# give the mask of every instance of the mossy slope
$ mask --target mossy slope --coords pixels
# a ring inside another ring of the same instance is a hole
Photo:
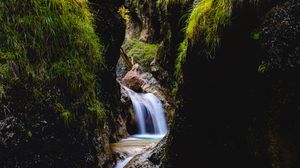
[[[11,128],[7,129],[1,129],[0,136],[1,159],[0,165],[6,167],[20,166],[25,167],[47,167],[51,166],[82,167],[86,165],[93,167],[98,163],[95,154],[96,149],[92,140],[96,135],[96,126],[105,124],[105,110],[97,93],[96,85],[101,85],[99,75],[104,69],[102,52],[104,48],[95,32],[93,22],[93,16],[90,11],[87,1],[83,0],[70,1],[66,0],[2,0],[0,4],[0,42],[0,95],[1,102],[0,107],[0,119]]]
[[[183,78],[182,73],[182,63],[183,65],[187,56],[187,49],[189,44],[191,47],[200,43],[204,46],[202,52],[209,58],[213,58],[215,55],[215,51],[218,47],[221,39],[220,35],[221,35],[223,29],[230,23],[230,19],[232,11],[233,2],[230,0],[203,0],[198,2],[194,5],[188,18],[186,22],[186,26],[184,30],[185,32],[185,39],[180,45],[179,50],[178,48],[179,53],[176,61],[175,70],[176,82],[173,89],[174,95],[178,89],[178,84],[182,82]]]
[[[136,39],[132,39],[127,42],[123,46],[126,51],[128,56],[141,65],[149,71],[151,62],[155,59],[157,54],[158,48],[159,45],[157,44],[146,43],[139,41]]]

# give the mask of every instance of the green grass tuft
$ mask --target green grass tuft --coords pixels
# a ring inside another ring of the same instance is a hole
[[[55,110],[55,111],[59,113],[59,115],[63,120],[65,124],[65,125],[69,125],[72,120],[72,113],[65,109],[63,105],[59,103],[55,103],[53,106],[53,107]]]
[[[262,64],[258,66],[258,70],[256,70],[260,73],[265,73],[267,70],[267,65],[264,63],[262,63]]]
[[[191,11],[189,18],[187,20],[187,24],[185,30],[186,37],[179,47],[179,54],[178,54],[175,66],[175,73],[176,81],[173,87],[173,94],[176,94],[179,84],[183,82],[182,66],[187,56],[187,49],[188,45],[194,45],[199,42],[202,41],[205,46],[202,52],[207,54],[207,56],[212,57],[214,56],[216,48],[219,46],[220,40],[220,35],[223,28],[230,23],[231,12],[233,3],[231,0],[202,0],[195,4]]]
[[[177,4],[182,5],[187,4],[185,3],[189,2],[189,0],[157,0],[156,3],[156,5],[159,7],[160,6],[167,11],[168,6]]]
[[[175,76],[177,81],[180,82],[183,80],[182,69],[182,64],[184,63],[187,53],[188,40],[186,38],[180,45],[179,50],[179,54],[176,60],[175,71]]]
[[[172,94],[175,96],[178,90],[179,85],[183,82],[183,75],[182,68],[182,64],[184,64],[187,54],[188,41],[186,38],[180,45],[179,50],[179,54],[176,60],[175,69],[175,77],[176,79],[174,85],[173,84]]]
[[[106,117],[106,110],[104,106],[101,102],[97,101],[94,103],[89,107],[88,108],[89,112],[95,115],[98,121],[102,121],[106,119],[107,115]]]
[[[33,134],[32,133],[31,131],[27,131],[27,135],[30,139],[31,138]]]
[[[208,52],[213,52],[218,47],[220,40],[220,33],[223,28],[229,23],[231,15],[232,5],[232,0],[200,0],[197,5],[193,8],[189,18],[187,21],[186,33],[186,37],[191,40],[192,44],[196,43],[199,39],[204,41],[208,48]]]
[[[121,6],[118,10],[118,12],[123,19],[128,23],[130,19],[130,13],[129,9],[128,9],[123,6]]]
[[[251,38],[254,40],[260,40],[261,36],[261,32],[259,31],[255,31],[251,33]]]

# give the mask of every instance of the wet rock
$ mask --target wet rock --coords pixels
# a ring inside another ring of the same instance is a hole
[[[142,87],[145,93],[152,93],[156,96],[157,96],[160,101],[162,101],[168,120],[168,123],[170,123],[173,118],[174,112],[175,111],[174,107],[175,107],[173,98],[171,94],[168,94],[168,90],[162,87],[156,79],[151,73],[146,72],[146,73],[141,74],[141,75],[145,82],[143,86]]]
[[[143,91],[142,86],[144,84],[144,80],[142,78],[140,74],[140,68],[138,64],[135,64],[132,69],[128,72],[127,73],[123,79],[122,79],[121,83],[127,87],[137,92],[141,92]]]
[[[167,142],[167,136],[166,136],[154,147],[149,147],[144,153],[136,155],[132,159],[124,168],[157,168],[162,167],[165,157],[165,153]]]
[[[121,57],[118,61],[117,65],[116,66],[116,75],[117,81],[121,81],[123,77],[127,74],[128,70],[128,68],[125,62]]]

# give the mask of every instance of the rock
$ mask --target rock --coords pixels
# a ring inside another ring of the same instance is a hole
[[[131,3],[127,3],[126,6],[129,10],[130,18],[129,24],[127,24],[126,32],[126,40],[130,39],[135,38],[145,42],[154,42],[158,39],[160,38],[160,31],[158,13],[159,12],[157,8],[156,7],[156,1],[146,1],[148,2],[140,1],[128,1]]]
[[[121,81],[124,76],[125,76],[128,71],[128,68],[125,62],[122,58],[119,58],[118,62],[116,66],[116,75],[117,81]]]
[[[164,105],[168,104],[167,98],[165,94],[164,95],[163,90],[162,88],[158,81],[155,79],[151,73],[146,72],[146,73],[141,74],[141,75],[144,80],[145,81],[143,86],[142,87],[144,91],[144,92],[148,93],[152,93],[160,99]]]
[[[153,147],[149,147],[144,153],[134,156],[125,167],[126,168],[158,168],[163,166],[163,163],[166,156],[165,155],[166,152],[165,152],[167,144],[167,136],[168,138],[167,134],[157,145]]]
[[[300,1],[287,1],[287,2],[274,8],[273,10],[268,13],[265,19],[261,29],[261,40],[263,48],[266,50],[267,54],[264,58],[264,62],[269,70],[279,69],[282,70],[289,70],[300,66],[300,42],[299,44],[300,36],[300,17],[299,19],[300,11]]]
[[[140,68],[138,64],[135,64],[132,69],[128,72],[122,80],[121,83],[127,87],[137,92],[141,92],[143,91],[142,86],[144,84],[144,80],[142,78],[140,74]]]
[[[121,85],[120,84],[121,96],[121,103],[124,105],[130,105],[131,100],[130,99],[129,95],[126,89]]]

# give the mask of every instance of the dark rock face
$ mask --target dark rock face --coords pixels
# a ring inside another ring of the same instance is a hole
[[[108,110],[108,123],[105,127],[107,135],[104,137],[105,143],[100,143],[98,147],[102,150],[98,150],[98,159],[103,161],[101,162],[104,167],[110,167],[113,165],[113,161],[107,162],[108,158],[111,157],[109,143],[116,142],[122,138],[128,136],[127,125],[126,127],[128,115],[126,111],[120,101],[121,94],[120,92],[119,85],[116,80],[116,65],[120,56],[120,48],[123,42],[125,34],[125,26],[124,22],[121,17],[117,13],[118,9],[123,2],[124,1],[113,0],[115,1],[103,1],[91,0],[92,7],[95,13],[96,17],[96,21],[97,31],[102,41],[107,46],[105,52],[105,63],[107,67],[107,71],[101,74],[102,79],[106,84],[99,86],[100,89],[98,94],[103,97]]]
[[[300,136],[298,133],[300,129],[299,125],[300,121],[299,115],[300,85],[300,68],[299,64],[300,52],[300,0],[289,0],[277,6],[270,11],[266,17],[261,27],[262,36],[261,43],[266,53],[261,61],[266,64],[266,77],[265,82],[267,89],[268,100],[266,103],[265,118],[267,130],[266,133],[266,143],[268,147],[267,153],[271,162],[274,167],[289,167],[294,168],[299,167],[300,163],[299,159],[300,155],[300,146],[299,142]]]
[[[129,23],[127,27],[127,35],[126,39],[129,39],[136,38],[142,41],[147,42],[154,42],[158,40],[159,39],[160,31],[160,26],[158,18],[158,11],[156,7],[156,2],[155,0],[151,0],[144,2],[145,1],[133,0],[127,0],[125,4],[128,9],[129,7],[130,13],[130,19]]]
[[[108,154],[103,163],[109,160],[109,151],[102,147],[108,142],[103,139],[108,135],[102,129],[97,130],[94,120],[87,122],[85,127],[82,122],[88,120],[88,116],[74,110],[75,112],[70,120],[63,120],[61,116],[53,105],[57,101],[63,98],[58,90],[53,90],[53,85],[46,83],[40,85],[32,81],[27,83],[18,82],[10,86],[14,89],[6,90],[6,94],[10,97],[2,99],[2,109],[0,125],[0,134],[1,148],[0,157],[1,155],[0,163],[2,167],[62,167],[81,167],[85,165],[92,167],[97,167],[98,162],[97,155],[97,150]],[[96,147],[96,143],[100,143],[101,149]],[[81,108],[85,105],[80,103]],[[95,139],[100,137],[100,141]],[[40,88],[39,92],[35,89]],[[43,95],[42,93],[48,93]],[[77,117],[81,119],[79,121]],[[81,130],[85,132],[80,132]]]
[[[174,127],[170,132],[166,167],[184,167],[196,164],[200,167],[266,167],[299,167],[299,156],[300,152],[299,143],[299,121],[299,70],[298,66],[299,48],[299,6],[299,0],[290,0],[279,4],[272,9],[273,3],[257,14],[257,7],[247,3],[242,4],[234,9],[230,26],[223,30],[220,46],[216,52],[215,59],[209,60],[207,55],[201,51],[205,45],[201,41],[193,46],[189,44],[186,60],[183,66],[183,83],[179,88],[177,97],[181,101],[175,115]],[[251,34],[257,27],[261,27],[262,35],[259,40],[251,38]],[[257,70],[262,60],[267,66],[267,72],[262,74]],[[267,13],[265,20],[260,19]],[[195,82],[196,79],[202,82]]]
[[[122,18],[117,14],[118,8],[122,5],[123,1],[113,0],[115,1],[103,1],[91,0],[92,8],[96,16],[96,29],[99,35],[102,42],[107,46],[105,50],[105,63],[107,67],[107,71],[101,74],[102,79],[106,84],[99,86],[100,89],[98,94],[104,98],[106,104],[109,111],[109,128],[111,129],[110,136],[112,142],[115,142],[121,138],[128,135],[126,128],[124,119],[126,115],[123,110],[121,106],[120,98],[121,96],[120,92],[119,85],[116,80],[116,76],[115,72],[117,63],[120,56],[120,47],[123,42],[125,34],[125,24]]]
[[[174,74],[175,64],[178,53],[178,48],[180,44],[184,39],[184,35],[183,30],[186,24],[184,21],[185,17],[189,10],[192,6],[194,0],[188,0],[185,4],[177,3],[171,4],[166,7],[163,3],[158,6],[160,24],[162,37],[161,38],[162,42],[158,51],[158,55],[156,61],[158,66],[157,71],[153,73],[156,78],[160,81],[165,81],[161,83],[164,87],[171,88],[174,81]]]
[[[268,68],[275,69],[288,70],[299,66],[300,62],[300,37],[299,33],[300,29],[300,22],[299,17],[300,13],[299,8],[299,1],[288,1],[284,5],[276,7],[268,14],[263,24],[261,29],[262,39],[262,44],[267,53],[267,54],[264,60]]]

